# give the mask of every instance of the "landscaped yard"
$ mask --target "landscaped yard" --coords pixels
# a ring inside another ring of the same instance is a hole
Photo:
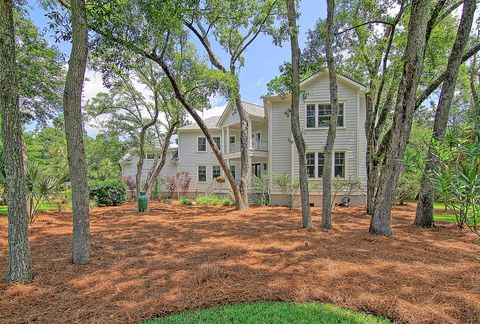
[[[58,205],[51,203],[46,202],[39,206],[39,211],[45,211],[58,210]],[[0,215],[7,215],[8,211],[8,207],[5,205],[0,205]]]
[[[260,207],[244,212],[228,207],[181,206],[176,204],[153,203],[148,213],[138,213],[133,202],[119,207],[93,209],[91,215],[91,260],[88,265],[80,266],[70,264],[71,242],[71,214],[54,212],[42,213],[30,229],[33,262],[34,282],[29,286],[0,284],[0,322],[122,322],[133,323],[183,312],[225,305],[263,301],[323,302],[357,311],[367,312],[401,322],[472,323],[480,320],[479,259],[480,249],[475,236],[451,223],[437,223],[437,229],[413,228],[414,205],[395,208],[392,221],[394,236],[390,238],[368,235],[369,218],[361,208],[337,209],[333,215],[333,230],[326,232],[319,229],[308,231],[300,229],[300,212],[280,207]],[[179,318],[168,318],[170,322],[180,322],[200,316],[210,322],[211,315],[221,319],[250,308],[268,317],[286,315],[314,316],[323,312],[347,315],[333,306],[302,304],[283,304],[270,307],[242,306],[184,314]],[[7,220],[3,216],[0,220],[0,273],[7,273]],[[322,210],[313,207],[314,222],[319,223]]]

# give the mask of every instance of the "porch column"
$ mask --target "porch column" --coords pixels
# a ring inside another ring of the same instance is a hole
[[[226,140],[227,138],[226,142],[227,144],[226,148],[226,152],[227,154],[230,153],[230,137],[229,126],[227,126],[226,129]]]
[[[248,119],[248,144],[249,149],[252,149],[252,126],[251,119]]]
[[[225,130],[223,126],[222,128],[222,132],[221,145],[222,143],[224,144],[220,146],[222,147],[220,148],[223,155],[225,152],[225,142],[226,144],[224,130]]]

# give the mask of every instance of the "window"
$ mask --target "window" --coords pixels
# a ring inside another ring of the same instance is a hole
[[[321,178],[323,175],[324,157],[324,153],[318,152],[317,161],[317,174],[318,178]]]
[[[213,137],[213,139],[218,149],[219,147],[219,150],[221,146],[220,144],[221,138],[219,137]]]
[[[255,140],[259,142],[261,141],[261,132],[260,134],[259,132],[255,134]]]
[[[313,104],[309,104],[307,105],[306,118],[306,127],[309,128],[314,128],[316,127],[315,118],[315,105]]]
[[[146,156],[147,159],[154,159],[155,158],[155,154],[151,153],[148,153]]]
[[[334,176],[337,177],[337,176],[340,177],[344,178],[345,176],[345,152],[335,152],[334,155]]]
[[[310,178],[315,178],[315,153],[313,152],[310,152],[306,153],[306,162],[307,176]]]
[[[230,165],[230,172],[231,172],[234,179],[236,178],[236,166],[234,165]]]
[[[220,166],[216,165],[215,165],[213,166],[212,167],[212,179],[214,179],[214,180],[221,175],[221,171]]]
[[[320,104],[316,105],[312,104],[308,104],[306,111],[306,128],[314,128],[316,127],[321,128],[328,127],[330,123],[331,111],[331,104]],[[338,105],[337,122],[337,126],[344,127],[344,107],[343,103],[339,103]]]
[[[197,140],[197,151],[200,152],[206,152],[207,146],[206,142],[206,138],[204,137],[198,137]]]
[[[236,141],[236,136],[234,135],[232,136],[230,136],[229,139],[229,144],[234,144]]]
[[[197,172],[198,182],[206,182],[206,166],[202,165],[197,167]]]
[[[331,105],[329,104],[319,104],[318,107],[318,127],[328,127],[330,123],[331,111]],[[343,126],[344,124],[344,113],[343,104],[338,104],[337,125],[338,126]]]

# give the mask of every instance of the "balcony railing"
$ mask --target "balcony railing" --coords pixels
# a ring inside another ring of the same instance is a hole
[[[268,142],[264,141],[260,141],[254,140],[252,142],[252,148],[250,149],[257,151],[268,151]],[[234,143],[229,144],[229,152],[231,153],[235,153],[240,152],[240,143],[238,142]]]

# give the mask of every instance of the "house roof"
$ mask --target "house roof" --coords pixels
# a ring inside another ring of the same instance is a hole
[[[263,118],[265,117],[265,111],[264,106],[246,102],[242,100],[242,105],[244,109],[244,110],[248,115]],[[217,127],[222,124],[227,117],[230,112],[234,107],[234,106],[231,100],[224,110],[217,123]]]
[[[349,77],[339,73],[337,73],[337,80],[346,84],[363,92],[367,91],[367,87],[361,83]],[[328,76],[328,68],[323,70],[315,73],[303,79],[300,83],[300,87],[304,87],[313,81],[320,77],[324,76]],[[279,98],[284,98],[286,95],[275,94],[271,94],[273,95],[268,95],[263,97],[264,101],[268,99]],[[286,96],[290,96],[290,93],[287,93]]]
[[[210,117],[203,120],[208,129],[217,128],[217,124],[220,118],[220,116],[212,116],[214,117]],[[192,130],[199,129],[199,127],[197,123],[193,123],[179,128],[178,130],[180,131],[185,130]]]
[[[355,87],[362,91],[366,91],[366,86],[360,83],[349,77],[339,73],[336,74],[338,80],[342,81]],[[315,73],[304,79],[300,82],[300,86],[304,86],[314,80],[321,76],[326,75],[328,75],[328,69],[324,69],[324,70]]]

